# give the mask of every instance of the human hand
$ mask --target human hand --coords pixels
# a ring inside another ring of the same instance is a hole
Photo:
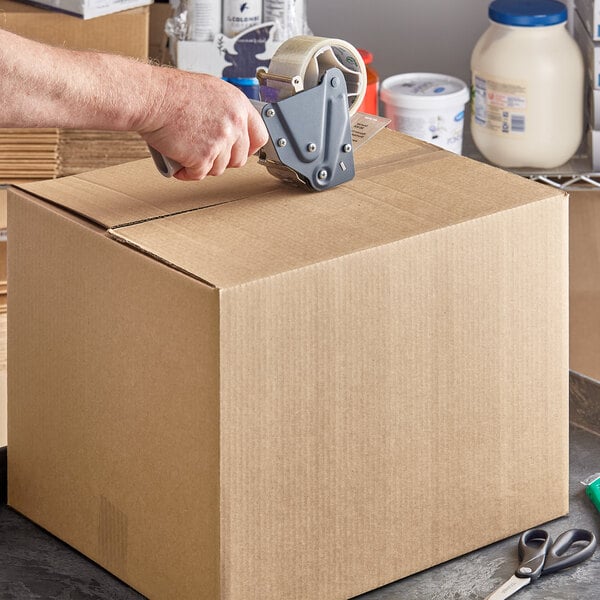
[[[220,79],[209,75],[191,73],[179,70],[161,67],[153,69],[154,85],[152,89],[157,91],[157,96],[150,104],[150,110],[137,129],[148,144],[166,156],[182,164],[183,168],[173,176],[181,180],[199,180],[208,175],[221,175],[226,168],[243,166],[249,156],[265,145],[268,139],[268,133],[260,115],[241,91]]]

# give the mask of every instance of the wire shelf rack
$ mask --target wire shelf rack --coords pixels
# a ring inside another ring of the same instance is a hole
[[[520,169],[509,169],[513,172],[524,177],[558,188],[565,191],[600,190],[600,172],[596,172],[590,169],[591,160],[586,156],[582,155],[575,157],[565,164],[560,167],[548,170]]]

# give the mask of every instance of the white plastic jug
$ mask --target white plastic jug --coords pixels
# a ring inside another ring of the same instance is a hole
[[[477,43],[473,51],[471,61],[473,101],[471,115],[471,133],[476,146],[489,161],[503,167],[553,168],[562,165],[570,159],[579,146],[583,131],[584,81],[584,63],[579,48],[566,29],[567,7],[556,0],[496,0],[489,5],[490,26]]]

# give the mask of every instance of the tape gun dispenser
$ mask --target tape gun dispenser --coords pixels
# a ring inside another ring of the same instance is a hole
[[[351,123],[351,117],[362,103],[366,90],[366,67],[358,51],[350,44],[342,40],[310,36],[296,36],[282,43],[273,56],[267,69],[261,69],[257,72],[260,88],[260,101],[252,101],[261,115],[269,133],[269,141],[258,153],[260,163],[265,165],[270,173],[283,181],[300,184],[313,191],[322,191],[351,180],[355,175]],[[157,167],[162,174],[169,177],[180,169],[180,165],[151,148],[151,153]]]

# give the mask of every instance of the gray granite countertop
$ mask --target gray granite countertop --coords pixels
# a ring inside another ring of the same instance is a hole
[[[0,506],[0,600],[144,600],[142,596],[87,559],[6,506]],[[482,600],[512,575],[517,565],[516,536],[363,595],[354,600]],[[570,515],[544,525],[554,537],[565,529],[579,527],[591,529],[598,536],[600,532],[600,515],[588,499],[579,481],[600,469],[600,436],[584,429],[573,425],[571,429],[570,452]],[[600,596],[600,549],[590,560],[564,572],[542,577],[539,581],[514,594],[515,599],[530,600],[597,600]]]

